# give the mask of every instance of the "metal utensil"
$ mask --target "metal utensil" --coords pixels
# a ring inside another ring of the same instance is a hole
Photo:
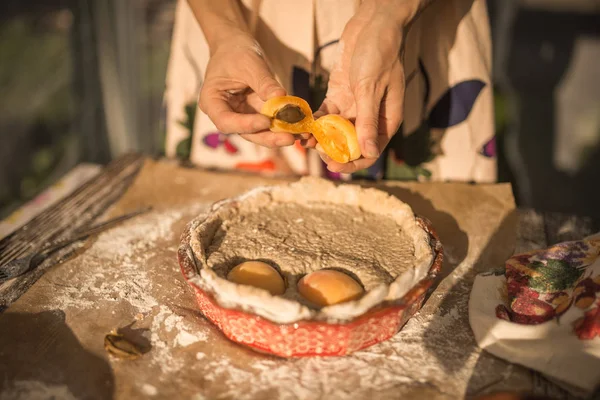
[[[150,211],[152,207],[146,207],[136,211],[116,217],[78,233],[77,235],[71,238],[50,244],[37,251],[31,253],[21,258],[15,259],[0,267],[0,282],[22,275],[36,268],[53,253],[69,245],[93,235],[102,232],[111,228],[119,223],[144,213]]]

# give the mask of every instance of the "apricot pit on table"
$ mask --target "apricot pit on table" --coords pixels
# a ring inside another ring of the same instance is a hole
[[[291,96],[281,96],[270,99],[263,105],[261,113],[271,119],[271,125],[270,130],[274,132],[298,134],[303,133],[311,133],[329,157],[336,162],[345,163],[358,159],[361,153],[355,128],[351,122],[339,115],[331,114],[323,116],[315,120],[311,109],[307,102],[299,97]]]

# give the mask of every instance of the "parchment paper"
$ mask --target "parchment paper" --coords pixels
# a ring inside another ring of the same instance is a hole
[[[0,317],[0,398],[99,398],[263,399],[376,398],[452,399],[499,389],[530,390],[532,383],[529,371],[482,353],[477,347],[468,322],[467,305],[471,286],[476,273],[501,265],[512,254],[515,244],[516,216],[511,188],[507,185],[431,184],[417,183],[378,185],[411,205],[415,212],[431,220],[444,245],[446,257],[439,284],[422,309],[393,339],[347,357],[283,360],[255,353],[228,341],[197,312],[192,293],[181,276],[176,258],[179,236],[185,224],[212,202],[241,193],[256,186],[282,182],[253,176],[214,173],[182,168],[173,163],[147,161],[132,187],[110,212],[117,214],[146,205],[154,205],[154,212],[129,221],[89,242],[77,257],[53,268]],[[148,352],[134,362],[108,358],[103,346],[104,335],[116,327]]]

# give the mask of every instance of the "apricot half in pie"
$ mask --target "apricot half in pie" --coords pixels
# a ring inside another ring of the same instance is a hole
[[[236,266],[228,273],[227,277],[230,281],[263,289],[274,295],[282,295],[285,291],[285,284],[283,279],[277,270],[268,264],[260,261],[246,261]]]
[[[311,273],[303,277],[298,284],[298,291],[303,297],[314,304],[322,307],[341,303],[357,299],[362,295],[364,291],[362,287],[358,282],[348,275],[337,270],[323,269]]]
[[[329,157],[338,163],[345,163],[358,159],[361,153],[355,128],[350,121],[338,115],[331,114],[323,116],[315,120],[311,109],[307,102],[299,97],[291,96],[280,96],[268,100],[263,106],[261,113],[271,118],[271,131],[296,134],[305,133],[311,133]]]
[[[335,270],[324,269],[315,271],[303,277],[298,283],[298,293],[305,299],[314,305],[321,307],[358,299],[364,291],[361,285],[351,277],[343,272]],[[266,290],[273,295],[281,295],[285,293],[285,282],[277,270],[265,262],[252,260],[244,262],[234,267],[226,276],[229,281]]]

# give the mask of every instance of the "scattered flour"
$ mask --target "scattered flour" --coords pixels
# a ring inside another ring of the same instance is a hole
[[[163,212],[152,212],[135,218],[100,235],[90,248],[78,257],[77,264],[85,266],[85,273],[76,270],[70,271],[68,285],[61,282],[54,295],[46,305],[47,309],[65,308],[86,309],[99,309],[101,302],[120,302],[125,301],[133,307],[136,320],[142,320],[146,316],[153,316],[150,328],[150,341],[153,348],[148,354],[152,363],[160,367],[163,372],[168,373],[176,372],[183,367],[183,362],[172,357],[172,349],[176,346],[184,347],[207,339],[207,334],[158,301],[153,294],[154,285],[161,283],[152,278],[144,266],[151,258],[157,255],[156,242],[173,240],[180,232],[173,232],[172,225],[181,220],[184,215],[183,210],[171,210]],[[185,209],[186,215],[198,215],[209,205],[199,204]],[[174,340],[162,338],[163,336],[173,336]],[[168,250],[175,251],[178,246],[174,246]],[[165,332],[170,335],[160,334]]]
[[[245,360],[240,361],[236,356],[213,357],[198,352],[195,357],[203,361],[194,365],[194,371],[202,375],[208,384],[207,389],[214,385],[219,385],[219,397],[240,399],[267,398],[290,399],[317,399],[326,398],[341,399],[362,398],[393,399],[405,397],[415,397],[416,392],[431,398],[455,399],[464,397],[472,374],[479,357],[479,349],[474,345],[468,326],[465,301],[456,301],[450,310],[433,314],[421,313],[412,318],[400,333],[389,340],[345,357],[308,358],[284,360],[259,356],[244,356]]]
[[[176,372],[183,368],[184,364],[182,360],[172,357],[172,347],[167,340],[162,338],[160,334],[162,327],[166,325],[165,321],[170,317],[175,315],[167,306],[160,306],[158,313],[154,316],[151,327],[151,335],[150,339],[152,346],[151,352],[149,353],[152,357],[151,362],[161,368],[162,372],[167,374]]]
[[[145,395],[151,396],[155,396],[159,393],[158,392],[157,388],[149,384],[143,384],[142,386],[142,390]]]
[[[473,366],[478,358],[476,354],[467,358],[463,366],[452,372],[445,371],[442,356],[444,349],[436,354],[428,350],[424,340],[434,335],[442,348],[445,344],[442,339],[447,336],[449,342],[460,319],[458,310],[454,309],[442,315],[417,316],[408,323],[402,331],[390,340],[345,357],[309,358],[282,360],[258,356],[245,367],[237,359],[226,357],[212,358],[202,353],[197,353],[195,358],[204,360],[195,366],[202,369],[202,374],[207,381],[220,386],[219,396],[223,398],[249,399],[270,396],[280,399],[349,398],[401,398],[404,390],[409,391],[424,387],[442,398],[463,397]],[[447,357],[453,357],[453,352],[448,348]]]
[[[182,329],[177,336],[176,341],[180,346],[185,347],[195,343],[199,341],[205,341],[207,338],[206,334],[203,331],[198,334],[193,334],[188,332]]]
[[[172,313],[165,318],[164,323],[165,330],[168,332],[175,331],[179,332],[176,341],[183,347],[187,346],[200,341],[205,341],[207,338],[207,334],[201,331],[194,333],[189,331],[197,328],[192,326],[181,316]],[[170,311],[167,307],[161,306],[161,310],[168,314]]]
[[[153,348],[150,353],[152,356],[152,363],[160,367],[164,373],[173,373],[178,371],[185,366],[183,361],[172,356],[172,351],[174,346],[178,346],[185,347],[201,341],[206,341],[208,337],[207,333],[198,330],[198,327],[190,324],[182,317],[173,313],[167,306],[162,305],[158,307],[158,313],[154,316],[151,327],[151,336],[150,338]],[[161,332],[171,333],[172,332],[178,332],[172,344],[170,340],[161,337]]]
[[[98,301],[118,302],[123,300],[128,302],[141,313],[148,313],[159,304],[152,294],[152,281],[142,266],[152,257],[156,255],[155,242],[159,239],[170,239],[173,235],[171,225],[182,217],[182,211],[175,210],[162,213],[153,212],[133,219],[100,235],[90,248],[80,256],[79,264],[85,265],[86,271],[74,271],[68,286],[63,286],[47,305],[48,308],[62,308],[73,307],[82,309],[97,306]],[[107,269],[111,262],[119,266],[119,268]]]
[[[66,385],[51,385],[38,381],[27,380],[25,381],[18,381],[12,382],[10,387],[2,389],[0,393],[0,400],[46,400],[50,399],[71,400],[77,400],[70,391]]]

